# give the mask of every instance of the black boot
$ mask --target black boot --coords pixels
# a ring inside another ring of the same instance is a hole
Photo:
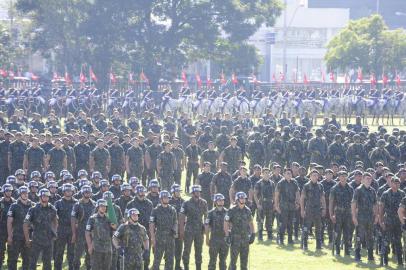
[[[345,256],[350,256],[350,249],[349,245],[345,245]]]
[[[263,241],[263,230],[259,230],[258,233],[258,241]]]
[[[356,262],[360,262],[361,260],[360,249],[358,248],[356,249],[355,250],[355,257],[354,258]]]
[[[182,269],[187,270],[189,270],[189,264],[187,263],[186,265],[184,262],[184,268]]]
[[[340,256],[340,245],[335,245],[335,255]]]
[[[284,239],[283,235],[280,235],[279,238],[279,243],[280,245],[284,245]]]
[[[294,244],[292,237],[292,235],[288,235],[288,244],[291,244],[289,245]]]
[[[402,254],[398,255],[400,254],[397,254],[397,262],[399,266],[403,266],[403,263]]]
[[[273,239],[273,235],[272,230],[268,230],[267,234],[268,240],[272,240]]]
[[[316,250],[321,250],[322,248],[322,241],[321,240],[317,240],[316,245]]]
[[[374,261],[373,249],[368,249],[368,261]]]
[[[175,270],[182,270],[181,265],[181,261],[180,260],[176,260],[175,265]]]
[[[306,251],[308,250],[308,244],[307,239],[302,240],[303,242],[303,250]]]

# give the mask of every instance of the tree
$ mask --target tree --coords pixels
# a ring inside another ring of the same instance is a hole
[[[34,30],[33,48],[41,51],[45,55],[55,53],[57,66],[59,70],[65,65],[74,70],[74,64],[86,62],[103,78],[102,82],[108,80],[108,72],[114,61],[128,64],[133,72],[140,72],[142,68],[150,80],[153,88],[155,88],[159,78],[172,79],[178,75],[180,70],[197,56],[208,59],[213,52],[226,48],[231,51],[218,53],[215,61],[232,63],[230,54],[243,53],[250,56],[252,65],[258,65],[258,57],[254,48],[244,42],[262,25],[272,26],[282,7],[279,0],[201,0],[197,1],[185,0],[89,0],[85,1],[75,0],[17,0],[17,7],[23,14],[30,15],[34,22]]]
[[[12,53],[11,46],[11,42],[9,33],[6,29],[3,24],[0,23],[0,68],[3,67],[8,66],[11,61],[11,51]]]
[[[405,67],[406,51],[406,32],[403,30],[389,31],[383,19],[380,15],[372,15],[372,16],[352,21],[333,38],[327,46],[327,51],[325,58],[328,66],[333,69],[337,68],[344,70],[351,68],[362,68],[364,72],[369,73],[382,74],[383,71],[387,72],[390,71],[401,70]]]

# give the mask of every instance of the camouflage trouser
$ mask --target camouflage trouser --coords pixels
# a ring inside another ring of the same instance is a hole
[[[62,266],[65,247],[66,245],[67,247],[67,258],[68,262],[69,270],[73,270],[74,250],[74,244],[71,243],[71,234],[58,234],[58,236],[54,244],[55,253],[54,262],[54,269],[57,270],[62,270]],[[70,228],[65,229],[69,231]]]
[[[110,270],[112,258],[112,253],[110,252],[103,252],[93,251],[91,258],[92,269],[105,270]]]
[[[124,168],[123,168],[120,166],[111,166],[109,174],[109,179],[111,179],[113,175],[117,174],[121,176],[122,178],[124,175]]]
[[[395,252],[401,262],[402,254],[402,246],[401,239],[402,235],[401,226],[398,221],[393,221],[395,222],[389,222],[385,223],[385,229],[383,233],[383,241],[382,254],[388,254],[390,249],[390,244],[392,243],[395,250]]]
[[[128,172],[126,173],[128,173],[127,178],[129,179],[131,177],[136,177],[141,181],[143,172],[143,170],[144,172],[143,167],[139,166],[140,167],[130,167],[130,171]]]
[[[5,259],[6,245],[7,241],[7,237],[6,232],[7,232],[7,228],[3,226],[1,226],[2,234],[4,234],[0,236],[0,266],[3,265]]]
[[[257,211],[256,222],[257,220],[257,229],[259,230],[263,230],[263,226],[265,222],[265,228],[267,231],[268,235],[272,234],[272,230],[273,212],[273,205],[268,205],[270,206],[263,205],[263,207],[262,209]]]
[[[336,222],[334,226],[334,231],[336,235],[335,242],[337,250],[338,250],[340,245],[342,236],[343,236],[343,241],[346,248],[349,248],[351,244],[352,226],[352,219],[350,209],[349,209],[345,212],[336,210],[335,214],[336,218]]]
[[[119,270],[118,266],[119,258],[118,251],[113,246],[112,249],[112,254],[111,265],[110,270]]]
[[[86,269],[90,270],[89,269],[91,268],[91,262],[90,257],[88,253],[88,250],[84,234],[79,234],[81,235],[77,237],[77,240],[75,244],[74,253],[74,270],[80,270],[81,258],[84,252],[86,253],[85,257],[85,261]]]
[[[229,270],[234,270],[238,269],[236,267],[238,256],[240,256],[240,269],[243,270],[247,270],[248,263],[249,247],[248,235],[247,234],[247,239],[242,239],[242,235],[232,235],[231,238],[230,256],[231,256]]]
[[[49,241],[52,243],[46,243],[46,245],[42,245],[42,243],[38,243],[37,241],[33,241],[32,243],[31,252],[30,265],[29,269],[31,270],[35,270],[37,266],[38,259],[41,253],[42,253],[42,259],[43,265],[42,269],[45,270],[51,270],[52,268],[51,262],[53,253],[53,241]]]
[[[291,210],[286,209],[282,209],[280,216],[280,238],[284,239],[283,238],[286,230],[288,234],[288,238],[290,239],[292,238],[293,228],[293,221],[296,211],[295,209]]]
[[[190,185],[191,183],[191,179],[193,175],[193,184],[195,183],[198,176],[199,166],[197,162],[188,162],[187,166],[186,179],[186,185],[187,189]]]
[[[161,190],[165,190],[170,191],[171,189],[171,187],[174,182],[173,172],[166,172],[164,171],[160,173],[159,177],[161,186]]]
[[[183,240],[181,240],[178,238],[176,239],[175,240],[175,254],[174,252],[175,260],[179,263],[182,258],[183,242]]]
[[[6,182],[6,178],[10,175],[10,172],[8,168],[4,166],[0,166],[0,185],[2,185]],[[13,173],[14,175],[14,172]]]
[[[14,241],[13,239],[13,242],[11,246],[9,244],[8,249],[7,264],[9,270],[17,270],[17,262],[20,254],[21,254],[22,262],[22,270],[28,270],[29,268],[30,253],[30,249],[25,245],[25,241],[23,240],[18,240]]]
[[[170,235],[166,235],[164,236],[157,236],[156,241],[156,245],[154,249],[154,259],[153,263],[152,270],[159,270],[160,263],[162,259],[162,258],[165,254],[165,270],[172,270],[174,266],[175,244],[174,237]]]
[[[184,265],[188,266],[190,257],[191,249],[193,243],[194,241],[194,245],[195,261],[196,265],[201,264],[202,262],[202,258],[203,236],[203,231],[199,230],[197,231],[187,231],[185,232],[184,241],[184,247],[182,259]]]
[[[118,269],[122,270],[127,269],[132,270],[142,270],[144,269],[142,257],[141,259],[140,256],[136,256],[135,254],[125,254],[124,257],[124,269],[123,268],[122,264],[122,260],[120,258],[120,268]]]
[[[173,176],[174,174],[174,181],[175,183],[180,185],[181,183],[181,179],[182,171],[180,170],[175,170]]]
[[[210,257],[208,266],[208,270],[215,270],[216,266],[217,256],[219,257],[219,269],[222,270],[226,270],[226,262],[229,248],[227,244],[225,243],[224,238],[219,239],[215,239],[211,238],[210,240],[209,255]]]
[[[309,232],[312,225],[316,226],[315,227],[315,235],[317,246],[321,246],[322,236],[321,234],[322,230],[322,219],[321,212],[311,213],[313,212],[306,212],[306,214],[304,220],[303,231],[302,242],[307,245],[308,235]]]
[[[361,249],[361,242],[368,249],[373,249],[373,244],[374,226],[373,221],[367,220],[363,221],[358,221],[359,223],[356,229],[356,238],[357,236],[356,243],[356,249],[359,250]]]

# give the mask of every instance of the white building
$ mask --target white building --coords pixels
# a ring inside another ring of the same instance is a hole
[[[259,79],[268,81],[272,80],[273,74],[280,81],[281,74],[286,72],[285,81],[290,82],[296,80],[302,83],[304,74],[306,74],[308,80],[320,80],[322,70],[325,74],[326,82],[330,79],[324,63],[324,56],[327,50],[326,45],[339,30],[346,26],[349,21],[349,9],[329,8],[307,8],[307,4],[302,1],[296,0],[285,0],[287,5],[273,28],[262,27],[258,32],[251,37],[251,43],[257,47],[264,60],[259,72]],[[266,41],[266,35],[274,31],[276,35],[276,43],[270,46]],[[286,29],[286,44],[284,41],[284,29]],[[284,62],[284,45],[286,58]],[[285,61],[285,69],[282,67]],[[271,66],[269,63],[271,58]]]

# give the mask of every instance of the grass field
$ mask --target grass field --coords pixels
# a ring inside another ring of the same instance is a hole
[[[398,267],[395,258],[390,258],[389,266],[385,268],[379,266],[379,255],[375,255],[375,263],[369,263],[366,259],[365,249],[362,254],[362,263],[354,263],[353,251],[351,257],[337,256],[332,256],[330,247],[324,246],[321,251],[315,252],[315,242],[311,237],[309,244],[309,249],[306,253],[300,249],[300,243],[296,243],[292,245],[279,246],[275,241],[266,241],[259,243],[256,239],[255,243],[250,246],[249,269],[254,270],[268,270],[272,269],[289,270],[305,270],[309,269],[314,270],[339,269],[389,269],[405,269],[402,267]],[[203,251],[203,262],[202,269],[207,269],[208,262],[209,258],[208,253],[208,247],[204,244]],[[194,269],[194,257],[192,248],[190,269]],[[404,126],[391,126],[386,128],[390,132],[395,127],[401,128]],[[371,131],[376,131],[377,126],[368,125]],[[183,175],[182,179],[184,187],[185,175]],[[68,269],[65,261],[63,269]],[[317,124],[321,125],[321,119],[318,119]],[[5,264],[2,269],[7,269]],[[38,269],[42,268],[40,263]],[[370,124],[372,119],[368,119]],[[163,263],[160,268],[163,269]],[[352,119],[352,123],[356,122]],[[276,235],[274,232],[274,239]],[[274,228],[276,228],[275,223]],[[151,262],[152,265],[152,257]]]

